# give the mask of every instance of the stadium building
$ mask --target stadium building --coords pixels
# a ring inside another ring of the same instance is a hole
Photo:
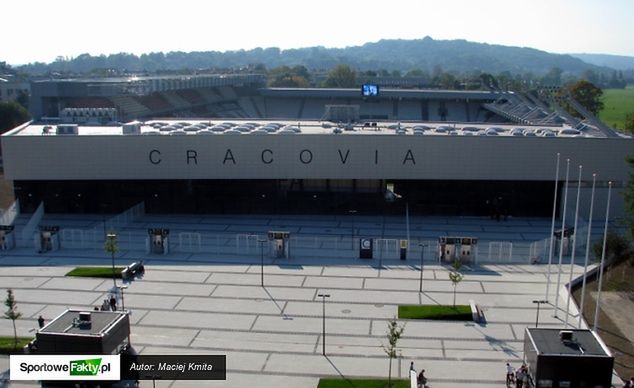
[[[576,187],[577,165],[584,165],[581,210],[588,209],[592,173],[597,173],[597,210],[605,206],[608,180],[617,192],[624,187],[629,173],[625,158],[634,148],[634,140],[614,132],[579,107],[584,119],[573,118],[554,101],[544,102],[533,96],[499,91],[381,90],[365,95],[358,89],[291,89],[265,88],[262,75],[201,76],[183,77],[144,77],[125,79],[34,81],[31,106],[38,120],[23,125],[2,136],[6,178],[12,180],[23,212],[33,211],[43,200],[47,212],[117,213],[143,200],[148,213],[318,213],[343,214],[352,210],[377,214],[401,213],[406,205],[416,214],[551,216],[557,152],[561,155],[560,182],[565,179],[566,159],[570,159],[570,187]],[[611,213],[617,216],[623,213],[623,198],[614,192]],[[563,184],[559,184],[559,203],[563,202]]]

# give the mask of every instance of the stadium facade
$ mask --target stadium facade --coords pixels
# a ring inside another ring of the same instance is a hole
[[[406,205],[416,214],[549,216],[552,210],[556,155],[561,154],[560,182],[564,180],[565,159],[571,160],[570,187],[576,187],[577,165],[584,165],[581,210],[588,210],[591,173],[597,173],[597,212],[605,205],[608,180],[618,193],[625,184],[629,173],[625,158],[634,148],[634,139],[617,134],[591,117],[582,120],[573,118],[557,107],[548,107],[533,97],[498,91],[382,90],[379,96],[368,98],[355,89],[265,89],[262,76],[236,76],[151,77],[130,79],[46,81],[32,84],[34,114],[42,119],[20,126],[2,137],[6,177],[13,181],[23,211],[33,211],[42,200],[48,212],[118,212],[144,200],[148,213],[321,213],[344,214],[352,210],[378,214],[402,212]],[[612,210],[615,217],[623,213],[623,198],[614,192]],[[130,124],[115,122],[138,119]],[[558,198],[562,204],[563,183]]]

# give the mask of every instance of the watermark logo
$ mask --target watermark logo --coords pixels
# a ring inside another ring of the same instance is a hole
[[[91,356],[81,355],[49,355],[45,356],[33,355],[10,355],[10,380],[17,380],[120,380],[120,355],[95,355]]]
[[[96,376],[100,370],[100,366],[102,366],[101,372],[107,372],[110,368],[110,364],[101,365],[102,358],[96,358],[98,359],[76,360],[70,362],[70,376]]]

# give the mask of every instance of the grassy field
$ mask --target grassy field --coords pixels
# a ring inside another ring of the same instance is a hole
[[[602,100],[604,103],[604,109],[599,114],[600,119],[609,126],[619,129],[623,129],[624,127],[625,117],[627,113],[634,112],[634,85],[629,85],[624,89],[604,89],[603,92],[604,92]]]
[[[5,354],[16,353],[21,352],[21,349],[29,343],[33,338],[29,337],[18,337],[17,350],[18,351],[14,351],[14,338],[11,336],[0,336],[0,354]]]
[[[67,275],[65,276],[84,277],[110,278],[112,278],[112,267],[77,267],[65,274]],[[121,278],[121,273],[125,267],[115,267],[115,278]]]
[[[464,305],[449,306],[439,305],[400,305],[398,308],[398,318],[403,319],[425,319],[448,320],[454,320],[461,321],[472,320],[472,315],[470,305]]]
[[[318,388],[383,388],[387,387],[388,379],[358,379],[326,378],[321,378],[318,384]],[[393,388],[409,388],[410,385],[408,380],[397,380],[393,379],[391,386]]]

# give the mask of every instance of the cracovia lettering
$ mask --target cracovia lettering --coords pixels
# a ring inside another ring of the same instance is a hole
[[[273,161],[273,151],[269,149],[266,149],[262,151],[261,155],[261,159],[264,164],[271,164]],[[269,156],[264,156],[267,155]]]
[[[347,159],[349,155],[350,151],[348,148],[346,151],[345,156],[343,155],[341,150],[339,149],[338,151],[342,164],[346,164]]]
[[[236,162],[235,159],[232,153],[231,149],[227,149],[223,162],[224,165],[225,163],[226,165],[227,161],[231,161],[235,166]]]
[[[310,150],[306,149],[305,149],[301,151],[299,156],[300,160],[303,164],[309,164],[312,162],[313,156],[312,152]]]
[[[197,165],[197,151],[193,150],[187,150],[187,162],[188,166],[190,164],[190,160],[193,160],[193,163]]]
[[[161,152],[155,149],[153,150],[151,150],[149,154],[149,159],[151,163],[156,165],[161,163],[161,157],[160,159]]]
[[[411,150],[408,150],[406,154],[402,164],[405,165],[408,161],[415,165],[416,163],[413,154]]]

